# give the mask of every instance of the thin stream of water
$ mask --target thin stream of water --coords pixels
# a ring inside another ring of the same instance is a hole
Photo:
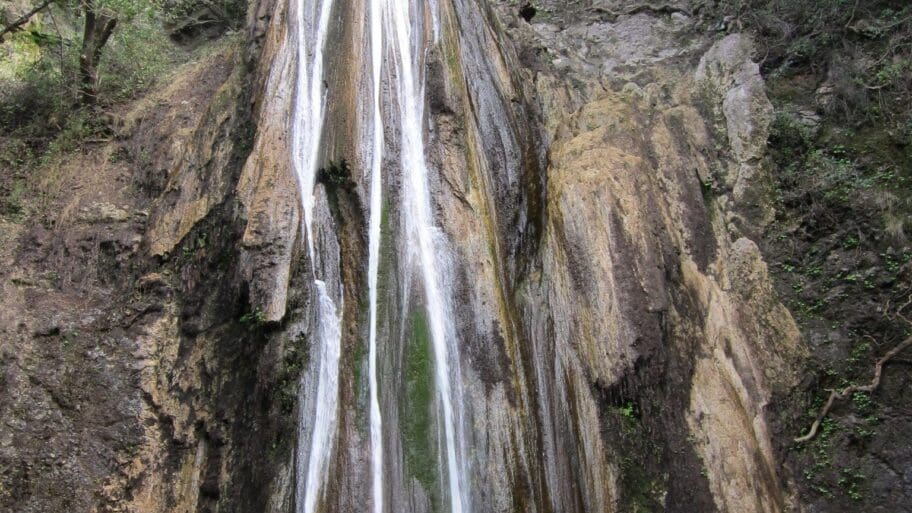
[[[403,215],[406,222],[406,246],[414,252],[420,267],[430,333],[433,347],[437,395],[442,415],[444,436],[443,447],[451,513],[464,513],[469,509],[466,493],[461,418],[456,406],[460,403],[458,389],[454,389],[451,381],[460,377],[455,338],[449,318],[451,309],[443,291],[444,277],[441,273],[443,267],[438,259],[442,254],[442,246],[436,242],[440,236],[433,222],[428,181],[428,171],[423,134],[424,110],[424,84],[418,61],[424,49],[420,31],[412,31],[421,13],[418,9],[410,13],[410,2],[406,0],[385,0],[390,18],[389,29],[395,40],[390,44],[395,54],[396,80],[401,128],[400,154],[403,177],[402,200]]]
[[[383,513],[383,456],[382,419],[380,410],[377,368],[377,294],[382,208],[382,176],[383,126],[381,111],[380,87],[383,49],[382,12],[380,0],[370,0],[370,36],[373,106],[373,123],[370,186],[369,253],[369,370],[371,470],[373,513]]]
[[[297,470],[296,503],[300,513],[314,513],[327,477],[330,458],[335,443],[339,388],[338,380],[341,349],[341,296],[338,309],[327,290],[326,283],[317,277],[313,229],[314,188],[323,126],[326,100],[323,87],[324,52],[333,0],[321,0],[313,3],[297,0],[295,16],[295,33],[297,45],[297,61],[295,99],[291,128],[291,158],[299,189],[303,213],[302,229],[306,239],[318,301],[317,305],[318,347],[320,352],[316,398],[312,417],[308,419],[311,408],[302,407],[299,422],[299,443],[297,449]],[[304,397],[310,388],[301,384],[302,405],[312,403]]]

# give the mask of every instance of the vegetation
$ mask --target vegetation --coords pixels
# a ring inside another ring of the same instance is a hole
[[[662,500],[666,493],[668,474],[659,470],[651,463],[662,459],[662,442],[654,437],[649,427],[643,421],[643,413],[638,403],[628,399],[617,398],[613,412],[604,419],[608,426],[607,430],[615,433],[618,438],[615,443],[619,444],[621,457],[619,462],[623,494],[621,498],[622,510],[634,513],[657,511],[662,509]]]
[[[835,116],[853,127],[869,122],[888,123],[891,129],[899,130],[896,135],[908,137],[912,119],[906,107],[912,99],[912,5],[902,0],[812,0],[797,2],[786,0],[736,0],[719,7],[721,16],[727,15],[733,30],[747,30],[755,34],[761,47],[760,58],[764,74],[771,79],[786,77],[801,78],[792,87],[816,87],[821,97],[819,106],[825,114]]]
[[[317,181],[324,184],[333,189],[353,190],[355,184],[352,180],[350,167],[345,159],[337,161],[331,161],[324,167],[317,171]]]
[[[856,409],[860,411],[870,409],[873,405],[869,395],[876,391],[880,384],[884,365],[895,356],[908,347],[912,346],[912,337],[911,336],[889,351],[885,356],[878,360],[874,367],[874,377],[870,383],[863,385],[852,384],[840,390],[832,390],[826,403],[820,410],[808,433],[795,439],[796,442],[805,442],[811,440],[817,435],[819,427],[831,410],[837,400],[851,399]]]
[[[201,36],[210,36],[219,34],[226,30],[238,30],[244,22],[248,0],[158,0],[164,25],[173,39],[185,42],[189,42]]]
[[[191,34],[210,35],[234,28],[243,21],[246,0],[19,0],[0,8],[0,124],[0,168],[6,171],[0,178],[0,209],[7,213],[18,209],[12,196],[24,181],[28,169],[47,160],[50,156],[75,149],[87,141],[108,139],[112,134],[119,105],[138,97],[190,56],[188,43]],[[208,32],[200,33],[198,27],[207,27]]]
[[[52,100],[53,107],[95,105],[99,100],[101,82],[111,82],[111,87],[123,85],[120,79],[127,79],[127,84],[134,85],[146,78],[137,74],[159,72],[162,48],[168,40],[155,32],[160,27],[156,19],[155,5],[148,0],[58,0],[52,2],[44,1],[25,24],[20,18],[6,29],[17,31],[8,38],[6,55],[12,62],[3,67],[7,79],[19,78],[21,89],[30,88],[34,100]],[[109,65],[102,76],[99,68],[103,54],[108,54],[110,49]],[[24,105],[13,97],[6,98],[8,106]]]
[[[420,481],[437,502],[434,493],[436,489],[437,462],[433,430],[434,398],[433,363],[429,327],[425,312],[421,310],[414,310],[409,317],[409,335],[405,358],[405,389],[402,422],[405,458],[410,474]]]
[[[244,326],[250,331],[255,331],[261,328],[266,322],[265,314],[258,308],[244,314],[239,319],[239,323]]]
[[[903,308],[912,290],[912,249],[907,238],[912,211],[912,49],[912,3],[893,0],[811,0],[800,2],[784,0],[739,0],[721,3],[708,18],[723,21],[718,29],[754,33],[761,65],[776,112],[768,144],[776,187],[772,198],[778,216],[764,235],[763,245],[780,293],[792,310],[812,351],[809,378],[788,405],[789,434],[798,441],[788,457],[797,470],[804,494],[819,502],[822,509],[848,508],[860,500],[878,500],[867,481],[883,469],[865,449],[876,438],[898,428],[890,420],[901,410],[907,378],[897,362],[908,352],[910,331]]]

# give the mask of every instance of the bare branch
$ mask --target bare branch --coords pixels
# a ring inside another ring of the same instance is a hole
[[[857,392],[871,393],[879,387],[881,381],[883,366],[887,363],[895,356],[912,345],[912,337],[909,337],[888,352],[876,362],[874,369],[874,375],[872,381],[866,385],[854,385],[838,390],[832,390],[828,400],[823,409],[819,412],[808,433],[806,435],[793,439],[797,443],[806,442],[815,438],[822,422],[829,413],[837,400],[843,400]]]
[[[21,26],[28,22],[31,18],[33,16],[53,3],[56,0],[46,0],[41,3],[6,27],[0,32],[0,44],[4,43],[4,36],[8,33],[16,31],[21,29]]]
[[[896,310],[895,315],[901,319],[908,324],[912,325],[912,321],[911,321],[901,312],[912,304],[912,295],[910,295],[906,302],[902,305]]]

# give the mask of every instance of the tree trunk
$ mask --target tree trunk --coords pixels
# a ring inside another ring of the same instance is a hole
[[[85,105],[92,105],[96,103],[98,91],[98,64],[102,50],[116,26],[117,19],[111,16],[97,11],[92,0],[83,0],[82,5],[85,17],[84,31],[81,51],[79,59],[80,63],[80,104]]]

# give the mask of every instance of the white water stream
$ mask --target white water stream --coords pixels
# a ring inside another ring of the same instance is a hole
[[[377,292],[382,210],[382,176],[383,126],[380,91],[383,49],[382,18],[383,14],[381,0],[370,0],[370,36],[373,112],[371,167],[369,237],[369,372],[371,467],[373,513],[383,513],[383,459],[382,420],[379,402],[379,391],[377,371]]]
[[[460,377],[455,335],[450,322],[451,308],[443,290],[445,280],[440,271],[444,268],[438,258],[445,251],[437,239],[442,238],[434,225],[428,181],[428,166],[425,155],[424,132],[424,83],[420,65],[424,47],[420,31],[414,30],[413,20],[420,20],[423,13],[417,9],[411,13],[409,0],[385,0],[389,17],[388,30],[395,39],[390,43],[395,53],[396,81],[401,128],[400,165],[403,175],[401,207],[406,226],[405,245],[418,260],[424,290],[428,322],[433,346],[437,395],[442,413],[444,439],[441,445],[445,454],[445,467],[451,513],[463,513],[469,509],[466,493],[465,458],[463,452],[459,389],[452,386],[452,380]]]
[[[297,45],[297,61],[294,110],[291,125],[291,158],[299,189],[303,213],[302,229],[306,239],[318,301],[317,308],[317,347],[320,352],[316,393],[316,398],[305,397],[300,409],[299,440],[297,451],[297,472],[296,501],[299,513],[314,513],[327,477],[330,458],[335,443],[339,388],[338,384],[341,335],[340,327],[342,306],[341,293],[337,309],[324,282],[317,275],[313,229],[314,189],[325,111],[325,95],[323,88],[324,52],[333,0],[297,1],[295,7],[295,37]],[[302,384],[302,391],[312,389]]]
[[[437,441],[443,453],[442,470],[451,513],[466,513],[468,509],[460,389],[452,384],[460,376],[455,335],[450,321],[451,309],[444,289],[447,282],[441,258],[444,248],[432,215],[423,132],[424,116],[424,85],[420,65],[424,47],[421,30],[413,30],[421,10],[406,0],[370,0],[369,25],[372,84],[372,104],[368,278],[369,292],[369,387],[372,512],[384,513],[383,425],[380,407],[377,365],[377,294],[382,212],[382,168],[384,143],[381,98],[384,45],[388,45],[395,71],[400,126],[400,168],[402,172],[401,211],[405,222],[404,247],[409,253],[405,260],[419,267],[432,343],[442,440]],[[333,0],[296,0],[294,32],[297,44],[296,94],[291,128],[292,161],[302,199],[303,227],[311,262],[316,262],[313,230],[314,190],[325,113],[324,64],[328,26]],[[339,388],[341,297],[338,310],[314,264],[313,275],[318,298],[317,314],[319,361],[315,398],[302,394],[298,452],[296,501],[300,513],[315,513],[323,491],[336,435]],[[435,38],[438,36],[436,4],[431,5]],[[302,385],[302,392],[313,390],[312,374]]]

